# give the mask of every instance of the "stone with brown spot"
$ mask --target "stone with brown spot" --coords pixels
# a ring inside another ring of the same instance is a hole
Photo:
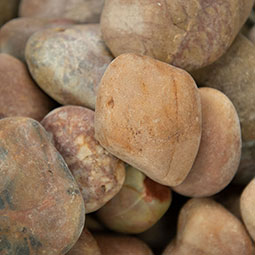
[[[222,206],[211,199],[190,199],[181,210],[179,215],[177,235],[174,241],[172,241],[162,254],[164,255],[231,255],[253,255],[254,250],[252,242],[242,223],[233,215]]]
[[[40,87],[53,98],[61,104],[68,105],[78,105],[88,107],[94,110],[99,82],[105,70],[113,58],[106,47],[101,37],[100,29],[97,23],[92,25],[77,25],[64,29],[48,29],[38,32],[29,38],[26,49],[26,59],[30,71],[33,77]]]
[[[115,57],[125,53],[131,53],[147,55],[159,60],[166,62],[190,71],[206,66],[216,61],[229,47],[249,15],[253,5],[253,0],[191,0],[187,1],[179,0],[166,0],[148,1],[126,0],[105,0],[105,3],[101,18],[101,25],[103,37],[107,45]]]
[[[88,230],[89,229],[84,228],[83,232],[79,239],[72,249],[66,254],[69,255],[101,255],[101,252],[96,241],[93,236]]]
[[[57,104],[44,93],[37,85],[32,79],[24,63],[17,59],[9,55],[5,54],[0,54],[0,118],[15,116],[24,116],[29,117],[35,119],[39,121],[50,111],[54,108]]]
[[[53,139],[53,143],[64,158],[73,174],[79,186],[83,196],[87,213],[95,211],[101,207],[119,192],[124,182],[125,174],[124,164],[109,153],[94,139],[94,112],[85,108],[77,106],[65,106],[56,109],[48,114],[42,121],[42,124],[52,137]]]
[[[140,233],[147,230],[157,222],[164,214],[170,206],[172,197],[170,188],[162,185],[151,180],[135,168],[129,166],[126,170],[126,180],[121,190],[114,198],[98,211],[97,215],[101,222],[105,224],[110,229],[118,232],[127,233]]]
[[[190,170],[197,154],[200,142],[201,132],[201,108],[199,92],[195,83],[191,76],[186,72],[178,68],[169,65],[146,56],[141,56],[133,54],[123,54],[115,59],[109,66],[104,74],[99,87],[96,105],[95,118],[95,128],[96,138],[104,148],[117,157],[140,170],[152,179],[164,185],[175,186],[183,182]]]
[[[208,197],[217,193],[227,186],[233,178],[238,168],[241,155],[241,133],[239,119],[235,109],[231,101],[221,92],[212,88],[199,88],[202,108],[202,135],[199,150],[192,168],[184,182],[177,186],[173,187],[174,191],[183,195],[193,197]]]
[[[59,255],[64,255],[75,243],[78,239],[84,226],[85,214],[85,209],[83,200],[77,184],[66,164],[61,156],[52,144],[46,131],[38,122],[29,118],[19,117],[11,117],[0,120],[0,227],[0,254]]]
[[[19,59],[25,63],[25,48],[27,41],[32,34],[40,30],[52,27],[65,27],[74,24],[74,21],[65,19],[58,19],[50,20],[34,18],[29,18],[26,17],[22,18],[17,18],[10,21],[3,26],[0,31],[0,52],[3,53],[9,54]]]
[[[80,23],[99,23],[100,17],[104,2],[104,0],[43,0],[45,1],[37,0],[21,0],[19,11],[19,16],[26,17],[35,17],[52,19],[55,18],[63,18],[72,19]]]

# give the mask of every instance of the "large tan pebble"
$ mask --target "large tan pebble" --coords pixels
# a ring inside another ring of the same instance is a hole
[[[0,120],[0,227],[0,254],[31,255],[65,255],[78,239],[83,229],[85,217],[85,209],[83,199],[77,184],[62,157],[53,146],[47,133],[43,127],[36,121],[29,118],[19,117],[11,117]]]
[[[153,255],[153,254],[150,248],[142,241],[135,237],[111,235],[112,234],[95,234],[95,238],[103,254],[104,255],[135,255]]]
[[[8,21],[16,17],[18,13],[19,1],[21,0],[0,0],[0,27]]]
[[[33,77],[41,88],[53,98],[61,104],[68,105],[80,105],[94,109],[95,105],[98,86],[101,78],[105,70],[113,58],[107,49],[101,37],[99,25],[94,24],[92,25],[77,25],[70,28],[63,29],[55,28],[38,32],[29,38],[26,48],[26,60],[30,71]]]
[[[171,204],[172,196],[170,188],[162,185],[151,180],[135,168],[128,166],[126,169],[126,177],[125,182],[119,193],[110,201],[98,211],[97,215],[99,220],[106,226],[113,231],[132,234],[144,232],[155,224],[166,212]]]
[[[222,91],[233,103],[237,111],[240,120],[242,133],[243,145],[243,151],[239,171],[255,172],[254,157],[252,151],[255,147],[255,103],[254,105],[255,97],[255,83],[253,82],[255,79],[255,70],[253,67],[255,64],[255,45],[242,35],[240,34],[226,53],[217,61],[213,64],[207,67],[192,73],[197,83],[203,86],[211,87]],[[241,179],[239,183],[243,183]],[[236,177],[236,182],[239,182]]]
[[[241,151],[241,131],[238,116],[232,102],[221,92],[212,88],[200,88],[199,90],[201,99],[202,111],[202,136],[198,154],[189,174],[182,184],[175,186],[173,190],[183,195],[194,197],[207,197],[219,192],[228,185],[233,178],[237,170],[240,161]]]
[[[83,232],[76,244],[73,247],[67,254],[68,255],[101,255],[101,252],[96,241],[91,233],[85,228],[84,228]]]
[[[123,54],[115,59],[107,69],[101,81],[98,93],[95,115],[95,135],[101,145],[114,155],[140,170],[152,179],[164,185],[175,186],[183,182],[191,168],[199,147],[201,132],[201,109],[199,93],[195,83],[189,74],[182,70],[164,63],[145,56],[141,56],[133,54]]]
[[[10,21],[3,26],[0,31],[0,52],[4,53],[9,54],[25,62],[25,48],[27,41],[32,34],[40,30],[45,29],[51,27],[63,27],[74,24],[74,21],[70,20],[62,19],[49,20],[25,17],[23,18],[17,18]]]
[[[163,253],[163,255],[241,255],[253,255],[254,253],[252,242],[245,228],[239,220],[222,206],[210,199],[190,199],[184,206],[180,212],[178,223],[178,227],[176,239],[170,243],[170,244]]]
[[[41,123],[53,138],[53,143],[64,158],[67,163],[77,182],[84,198],[86,210],[87,213],[92,212],[97,210],[116,195],[120,191],[125,179],[125,170],[123,162],[122,162],[114,157],[103,148],[100,145],[94,138],[94,112],[86,108],[77,106],[65,106],[56,109],[48,114],[42,121]]]
[[[246,187],[243,192],[241,196],[240,203],[241,212],[242,218],[249,233],[254,241],[255,241],[255,179],[253,179]]]
[[[182,68],[186,70],[194,70],[210,64],[217,60],[229,47],[249,15],[253,5],[253,0],[226,0],[223,2],[219,0],[210,1],[206,0],[188,0],[190,1],[175,0],[139,1],[135,0],[105,0],[105,3],[101,18],[101,24],[103,37],[107,45],[115,56],[125,53],[133,53],[147,55]]]
[[[72,19],[78,22],[83,23],[98,23],[99,21],[104,2],[104,0],[42,0],[21,0],[19,12],[19,15],[23,17],[31,17],[50,18],[48,19],[57,18],[65,18]]]
[[[55,107],[56,103],[47,96],[35,83],[32,79],[24,63],[17,59],[9,55],[5,54],[0,54],[0,118],[6,117],[17,116],[24,116],[29,117],[35,119],[39,121],[51,110]]]

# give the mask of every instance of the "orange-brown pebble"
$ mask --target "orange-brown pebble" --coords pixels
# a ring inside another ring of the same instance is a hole
[[[30,118],[18,117],[5,118],[0,120],[0,221],[0,254],[31,255],[58,255],[66,254],[78,239],[84,226],[85,214],[85,209],[83,199],[76,182],[62,157],[52,144],[48,135],[44,128],[36,121]]]
[[[137,238],[128,236],[122,236],[107,234],[95,234],[94,236],[103,254],[104,255],[153,255],[153,253],[149,247],[142,241]]]
[[[163,253],[163,255],[241,255],[253,255],[254,253],[252,242],[243,224],[233,215],[222,206],[210,199],[201,199],[196,198],[188,201],[181,210],[178,221],[178,227],[176,239],[170,243]]]
[[[155,181],[164,185],[175,186],[183,182],[190,170],[194,161],[199,147],[201,132],[201,109],[199,92],[195,83],[191,76],[185,71],[148,57],[132,54],[123,54],[115,59],[108,67],[101,81],[97,97],[95,116],[95,130],[96,138],[100,143],[104,147],[114,155],[140,170],[146,175]]]
[[[0,54],[0,118],[15,116],[23,116],[32,118],[39,121],[51,110],[53,109],[56,103],[45,94],[35,83],[30,76],[28,71],[24,63],[17,59],[9,55],[5,54]]]
[[[89,229],[84,228],[83,232],[80,237],[76,244],[73,247],[67,254],[68,255],[101,255],[101,252],[96,241],[93,236],[88,230]]]
[[[212,88],[199,88],[202,108],[202,135],[199,150],[191,170],[183,183],[173,188],[176,192],[186,196],[195,197],[209,197],[220,191],[228,185],[233,178],[238,168],[241,155],[241,133],[239,119],[235,109],[231,101],[220,91]]]
[[[63,106],[52,111],[42,120],[42,124],[52,137],[54,144],[66,161],[78,184],[82,193],[85,203],[86,213],[96,211],[117,194],[123,185],[125,177],[125,170],[124,163],[117,159],[104,149],[94,138],[94,112],[86,108],[77,106]]]

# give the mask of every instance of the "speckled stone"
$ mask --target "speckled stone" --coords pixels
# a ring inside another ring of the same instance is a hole
[[[101,37],[99,25],[93,25],[77,25],[70,28],[62,29],[49,29],[38,32],[29,38],[26,49],[26,60],[30,71],[33,77],[40,87],[53,98],[61,104],[68,105],[78,105],[88,107],[94,110],[97,91],[100,80],[105,70],[113,58],[107,49]]]
[[[125,172],[124,163],[113,156],[102,147],[96,140],[94,136],[94,112],[86,108],[77,106],[65,106],[56,109],[48,114],[42,121],[42,124],[52,137],[54,144],[67,163],[79,186],[83,196],[87,213],[97,210],[116,195],[120,190],[124,182],[125,176]]]

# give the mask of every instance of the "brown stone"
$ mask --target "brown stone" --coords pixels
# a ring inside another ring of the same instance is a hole
[[[85,228],[84,228],[83,232],[79,239],[72,249],[66,254],[68,255],[101,255],[101,252],[96,241],[91,233]]]
[[[0,221],[0,248],[1,254],[44,255],[42,254],[55,255],[65,254],[75,243],[78,239],[84,226],[85,212],[83,200],[77,184],[63,159],[52,144],[46,131],[38,122],[29,118],[19,117],[11,117],[0,120]]]
[[[5,54],[0,54],[0,118],[6,117],[17,116],[24,116],[29,117],[35,119],[39,121],[51,110],[56,106],[56,103],[51,99],[35,84],[30,75],[24,63],[17,59],[9,55]]]
[[[164,0],[150,1],[124,0],[105,0],[105,3],[101,18],[101,25],[103,37],[107,45],[115,57],[125,53],[132,53],[146,55],[182,68],[186,70],[194,70],[210,64],[216,61],[229,47],[249,15],[253,5],[253,0],[191,0],[187,1],[179,0]]]
[[[244,180],[242,176],[246,176],[248,182],[243,184],[247,184],[255,174],[255,167],[253,153],[255,146],[255,88],[255,69],[253,68],[255,65],[255,45],[242,35],[240,34],[226,53],[217,61],[213,64],[207,67],[192,73],[193,76],[199,85],[215,88],[223,92],[233,103],[237,111],[241,125],[243,145],[241,161],[239,171],[244,173],[236,174],[241,177],[239,182],[238,177],[236,177],[234,182],[242,184]],[[254,173],[249,177],[250,173]]]
[[[242,223],[233,215],[224,208],[224,207],[210,199],[190,199],[181,210],[178,221],[178,227],[176,239],[172,241],[163,253],[163,255],[231,255],[253,255],[254,253],[252,242]]]
[[[236,111],[231,101],[221,92],[212,88],[199,88],[202,108],[202,135],[199,150],[192,168],[184,182],[173,188],[176,192],[186,196],[195,197],[209,197],[219,192],[228,185],[235,175],[239,165],[241,154],[241,133],[239,119]]]
[[[111,255],[115,254],[122,255],[153,255],[153,254],[150,248],[142,241],[137,238],[133,237],[125,236],[120,236],[107,234],[95,234],[96,241],[97,241],[100,248],[104,255]]]

